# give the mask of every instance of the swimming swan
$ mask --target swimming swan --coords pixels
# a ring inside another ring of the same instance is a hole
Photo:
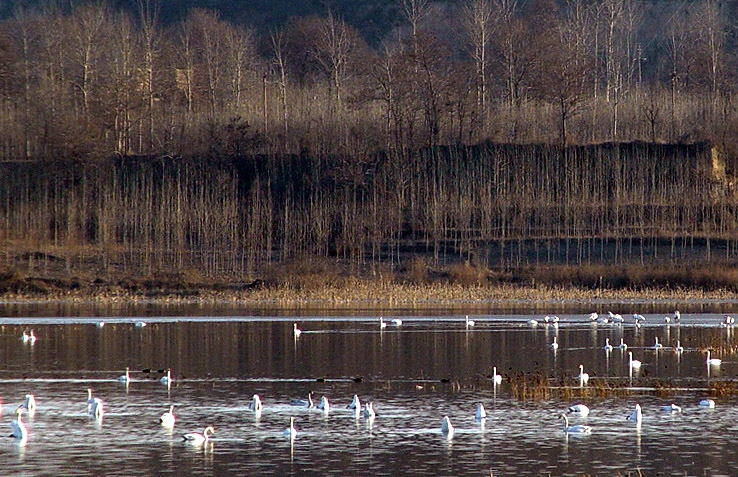
[[[620,344],[618,345],[618,349],[623,350],[627,350],[628,345],[624,343],[624,341],[622,337],[620,340]]]
[[[392,320],[392,323],[396,326],[401,326],[403,323],[402,319],[396,318]]]
[[[147,326],[147,323],[142,321],[138,321],[140,322],[136,322],[135,325],[136,328],[142,328]]]
[[[371,402],[366,404],[363,413],[363,417],[366,419],[373,419],[377,416],[373,408],[373,403]]]
[[[349,409],[357,409],[361,410],[361,403],[359,397],[355,394],[352,401],[346,408]]]
[[[653,347],[653,349],[658,350],[662,349],[663,347],[664,346],[660,343],[659,342],[658,337],[655,337],[655,343]]]
[[[577,377],[579,379],[580,385],[581,386],[588,384],[589,376],[589,374],[584,372],[583,369],[583,365],[581,364],[579,365],[580,373]]]
[[[208,440],[210,434],[214,434],[215,430],[213,426],[208,426],[203,433],[187,433],[182,436],[183,440],[197,445],[202,444]]]
[[[475,322],[474,320],[470,320],[468,315],[466,315],[465,320],[466,327],[474,327],[476,323]]]
[[[610,352],[613,350],[613,346],[610,344],[609,339],[610,338],[606,338],[606,343],[604,347],[603,348],[606,352]]]
[[[449,437],[453,434],[455,429],[453,425],[452,425],[448,416],[446,416],[442,419],[441,424],[441,431],[443,434],[447,434]]]
[[[706,363],[709,367],[710,365],[715,366],[720,366],[722,362],[722,360],[717,358],[711,358],[710,355],[710,350],[705,351],[707,354]]]
[[[560,347],[559,346],[557,342],[557,337],[554,336],[553,341],[550,346],[551,349],[556,350]]]
[[[160,379],[160,383],[163,385],[170,386],[173,382],[174,381],[172,377],[171,376],[171,370],[169,367],[167,370],[166,376],[164,376]]]
[[[681,413],[682,411],[681,407],[678,406],[673,403],[669,405],[662,407],[662,411],[668,413]]]
[[[699,407],[715,408],[715,401],[711,399],[704,399],[699,402]]]
[[[297,431],[294,425],[294,417],[290,417],[290,426],[284,430],[283,435],[291,437],[289,438],[293,438],[297,435]]]
[[[127,385],[131,382],[129,370],[129,367],[126,367],[126,369],[125,374],[120,376],[117,380],[122,383]]]
[[[174,405],[170,405],[169,411],[164,413],[160,417],[160,425],[171,428],[175,425],[176,418],[173,412]]]
[[[295,399],[291,400],[290,405],[295,406],[303,407],[312,408],[314,407],[314,403],[312,399],[312,393],[311,391],[308,395],[308,399],[307,400],[301,399]]]
[[[640,404],[636,404],[634,409],[632,413],[626,418],[629,421],[635,422],[636,424],[640,424],[642,421],[642,410]]]
[[[387,323],[385,321],[384,323],[383,317],[380,316],[379,320],[380,324],[380,329],[385,329],[387,327]]]
[[[685,350],[684,349],[681,345],[679,340],[677,343],[677,346],[675,348],[675,352],[677,353],[681,353]]]
[[[634,360],[632,356],[632,352],[629,352],[629,369],[638,369],[640,368],[642,363],[638,360]]]
[[[477,407],[475,415],[476,420],[480,420],[485,419],[487,418],[487,414],[483,404],[479,403]]]
[[[34,330],[31,330],[29,335],[25,330],[23,333],[22,338],[21,338],[24,343],[28,343],[33,344],[36,342],[37,338],[35,334],[34,335]]]
[[[322,396],[321,399],[320,403],[316,406],[316,408],[322,410],[325,414],[329,413],[330,408],[330,404],[328,399],[326,396]]]
[[[578,415],[582,417],[587,417],[590,411],[590,410],[586,405],[582,404],[577,404],[567,408],[567,414],[571,414]]]
[[[297,326],[297,323],[294,323],[293,326],[293,333],[295,338],[299,338],[302,332]]]
[[[102,400],[96,397],[92,397],[92,388],[87,389],[88,393],[87,408],[90,415],[96,418],[101,418],[104,413],[104,405]]]
[[[493,367],[493,373],[491,378],[495,386],[501,384],[502,380],[502,376],[498,374],[497,373],[497,368],[495,367]]]
[[[252,397],[252,402],[249,404],[248,409],[255,412],[261,412],[263,408],[263,405],[259,395],[255,393]]]
[[[26,440],[28,436],[28,431],[25,425],[22,421],[22,417],[23,409],[19,408],[15,410],[16,415],[16,419],[11,421],[10,425],[12,432],[8,437],[13,437],[20,440]]]
[[[26,394],[24,403],[19,407],[25,410],[31,415],[35,414],[36,408],[36,402],[34,394]]]
[[[565,414],[561,414],[559,418],[563,418],[565,422],[563,429],[564,433],[591,433],[591,427],[584,425],[579,425],[569,426],[568,418]]]

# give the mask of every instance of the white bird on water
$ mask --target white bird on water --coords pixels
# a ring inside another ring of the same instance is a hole
[[[322,396],[321,399],[320,403],[315,407],[320,410],[321,410],[326,414],[328,414],[330,409],[330,404],[328,399],[326,396]]]
[[[623,338],[620,339],[620,344],[618,345],[618,349],[623,350],[627,350],[627,344],[625,344]]]
[[[160,379],[160,383],[163,385],[170,386],[174,381],[174,380],[171,376],[171,370],[172,369],[168,368],[166,374],[166,376],[164,376]]]
[[[139,321],[135,323],[135,327],[138,328],[142,328],[147,326],[147,323],[142,321]]]
[[[685,350],[684,349],[681,345],[679,340],[677,343],[677,346],[675,348],[675,352],[677,353],[681,353]]]
[[[91,388],[87,388],[88,396],[87,405],[88,413],[93,417],[97,419],[101,419],[104,413],[104,404],[102,400],[96,397],[93,397]]]
[[[559,344],[557,342],[557,337],[554,336],[553,341],[550,346],[553,350],[557,350],[559,348]]]
[[[33,344],[36,342],[37,338],[35,334],[34,335],[34,330],[30,330],[30,334],[25,331],[23,333],[22,340],[24,343],[28,343]]]
[[[610,352],[613,350],[613,346],[610,344],[609,339],[610,338],[606,338],[606,343],[604,347],[603,348],[606,352]]]
[[[347,407],[347,409],[361,409],[361,403],[359,397],[355,394],[352,401]]]
[[[19,407],[25,410],[32,416],[35,412],[37,407],[35,397],[32,393],[25,395],[25,400],[23,404]]]
[[[632,352],[629,352],[629,369],[639,369],[641,366],[641,361],[633,359]]]
[[[473,327],[475,326],[475,322],[474,320],[470,320],[468,315],[466,315],[465,320],[466,327]]]
[[[567,408],[567,413],[569,414],[578,415],[582,417],[586,417],[588,416],[590,411],[588,407],[586,405],[582,404],[577,404]]]
[[[182,436],[183,440],[197,445],[202,444],[208,440],[210,435],[215,433],[214,427],[209,426],[201,433],[187,433]]]
[[[173,412],[174,405],[170,405],[169,411],[164,413],[160,417],[160,425],[171,428],[175,425],[176,418]]]
[[[561,414],[559,418],[563,418],[565,422],[563,429],[564,433],[580,433],[585,434],[591,433],[592,427],[584,425],[579,425],[569,426],[569,422],[568,418],[565,414]]]
[[[131,381],[129,367],[126,367],[125,374],[120,376],[118,379],[118,381],[126,385],[128,385]]]
[[[396,318],[392,320],[393,325],[397,326],[401,326],[403,323],[402,319]]]
[[[295,338],[299,338],[302,332],[303,331],[299,329],[296,322],[293,325],[293,333]]]
[[[363,417],[366,419],[374,419],[376,415],[376,414],[373,407],[373,403],[371,402],[366,404],[363,413]]]
[[[589,319],[591,322],[595,322],[598,318],[598,313],[594,312],[593,312],[589,315]]]
[[[699,406],[702,407],[711,408],[715,408],[715,401],[711,399],[704,399],[699,402]]]
[[[632,413],[626,418],[629,421],[631,421],[639,425],[642,421],[642,412],[640,404],[636,404],[634,409]]]
[[[314,407],[314,403],[312,399],[312,392],[309,392],[307,400],[303,399],[295,399],[291,400],[290,405],[294,406],[312,408]]]
[[[664,407],[663,406],[662,411],[668,413],[681,413],[682,411],[681,407],[677,406],[677,405],[673,403]]]
[[[28,436],[28,431],[25,425],[22,421],[22,417],[23,409],[19,408],[15,410],[16,415],[16,419],[11,421],[10,424],[12,432],[10,436],[16,439],[21,440],[26,440]]]
[[[580,387],[585,385],[588,384],[589,376],[589,374],[584,372],[583,370],[583,366],[581,363],[579,366],[580,374],[576,377],[578,378],[580,383]]]
[[[487,418],[487,414],[483,404],[481,404],[481,403],[477,405],[477,407],[475,415],[475,419],[478,420],[486,419]]]
[[[707,356],[706,360],[706,364],[709,366],[719,366],[722,364],[722,360],[718,358],[711,358],[710,355],[710,350],[706,350]]]
[[[654,350],[661,350],[663,347],[664,346],[660,343],[659,342],[658,337],[655,337],[655,343],[653,347]]]
[[[493,372],[491,378],[495,386],[501,384],[502,380],[502,376],[498,374],[497,373],[497,368],[493,366]]]
[[[454,426],[452,425],[450,420],[448,416],[446,416],[442,419],[441,426],[441,431],[442,433],[447,435],[448,438],[451,438],[455,430]]]
[[[292,415],[290,418],[290,426],[284,430],[283,434],[288,437],[292,438],[296,437],[297,433],[297,429],[294,426],[294,418]]]
[[[538,321],[533,319],[532,319],[527,322],[529,326],[534,327],[536,327],[538,325]]]
[[[248,409],[255,412],[261,412],[263,408],[263,405],[259,395],[255,393],[252,397],[252,402],[249,404]]]
[[[387,323],[385,322],[384,321],[382,315],[381,317],[380,315],[379,320],[380,329],[384,329],[387,327]]]

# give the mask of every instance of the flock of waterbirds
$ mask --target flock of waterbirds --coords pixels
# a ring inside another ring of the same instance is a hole
[[[23,412],[33,416],[37,408],[35,395],[27,394],[23,403],[19,405],[15,411],[16,418],[10,422],[11,434],[20,444],[25,444],[28,438],[28,429],[22,418]],[[563,431],[568,434],[589,434],[593,428],[584,424],[570,425],[569,417],[587,418],[591,411],[585,404],[579,403],[569,407],[558,417],[564,421]],[[594,312],[589,315],[589,321],[593,324],[625,325],[630,324],[638,328],[647,320],[641,314],[634,314],[631,323],[620,315],[610,312],[605,317]],[[358,395],[354,395],[352,401],[346,408],[353,411],[357,419],[364,418],[370,425],[377,416],[372,402],[365,403],[363,407]],[[322,396],[319,403],[314,403],[312,391],[305,399],[295,399],[290,402],[291,406],[320,410],[327,415],[331,406],[327,396]],[[105,412],[104,400],[93,396],[92,388],[87,388],[87,412],[91,418],[101,421]],[[205,443],[216,430],[212,425],[207,425],[202,433],[191,432],[181,435],[184,441],[197,445]],[[159,422],[162,426],[173,428],[176,421],[174,405],[170,405],[168,410],[160,416]],[[634,410],[625,418],[639,427],[643,419],[643,412],[640,404],[635,404]],[[259,394],[254,394],[247,409],[258,415],[263,411],[264,405]],[[441,421],[440,432],[448,438],[452,438],[455,430],[448,416],[444,416]],[[616,348],[626,352],[628,347],[622,338],[617,346],[613,346],[607,337],[603,350],[609,354]],[[38,339],[33,330],[25,330],[20,340],[25,344],[34,345]],[[291,416],[289,426],[282,433],[293,440],[297,435],[294,416]],[[589,377],[580,363],[577,378],[580,387],[588,385]],[[474,419],[483,423],[487,416],[483,403],[478,403],[476,409]],[[632,351],[628,351],[630,377],[634,371],[641,367],[642,362],[633,358]],[[671,316],[663,316],[664,324],[679,324],[682,316],[678,310]],[[710,357],[710,351],[706,350],[706,368],[721,366],[722,360]],[[547,326],[557,327],[561,320],[556,316],[547,316],[540,320]],[[501,384],[503,377],[497,373],[497,368],[493,367],[492,375],[488,376],[495,387]],[[129,367],[117,380],[128,387],[132,381]],[[662,413],[680,413],[682,408],[672,403],[661,408]],[[166,369],[166,375],[159,380],[161,384],[170,387],[174,381],[171,374],[171,369]],[[699,407],[715,408],[715,401],[711,399],[704,399],[699,402]],[[726,314],[720,324],[722,326],[733,326],[736,320]],[[467,329],[476,326],[476,322],[466,316],[463,323]],[[302,335],[302,331],[295,322],[293,328],[293,335],[296,340]],[[656,338],[652,349],[658,352],[666,348]],[[683,353],[684,349],[679,341],[671,349],[677,353]],[[560,348],[555,336],[549,347],[555,352]],[[388,324],[383,317],[379,317],[379,330],[384,330]],[[403,323],[402,319],[396,318],[389,321],[393,326],[400,327]],[[527,320],[527,325],[534,327],[539,325],[539,320]],[[142,328],[147,326],[147,322],[137,321],[134,327]],[[95,326],[102,328],[106,322],[98,321]]]

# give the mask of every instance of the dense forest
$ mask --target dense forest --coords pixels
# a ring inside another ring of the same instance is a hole
[[[352,10],[341,2],[317,12],[282,10],[276,2],[273,19],[254,26],[229,3],[218,10],[195,8],[173,14],[170,6],[145,1],[16,4],[0,24],[0,236],[8,264],[37,250],[65,257],[67,270],[83,259],[105,270],[198,269],[211,276],[256,275],[267,265],[307,256],[336,258],[359,272],[378,265],[401,266],[415,252],[436,263],[465,260],[489,267],[557,263],[734,260],[736,253],[736,205],[733,182],[738,112],[733,102],[738,54],[732,5],[715,0],[644,2],[632,0],[494,0],[370,2]],[[376,8],[375,25],[360,29],[362,16]]]

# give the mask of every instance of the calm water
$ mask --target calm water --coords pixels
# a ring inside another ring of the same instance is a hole
[[[136,317],[47,317],[4,310],[0,323],[0,393],[4,405],[0,430],[9,432],[15,409],[29,392],[35,394],[39,405],[34,417],[25,416],[30,436],[24,446],[7,437],[0,442],[4,474],[9,469],[18,474],[121,475],[187,472],[206,475],[241,475],[319,473],[396,475],[406,473],[449,475],[576,474],[734,474],[738,464],[738,448],[730,437],[738,431],[738,398],[717,396],[714,410],[697,407],[710,385],[732,379],[738,370],[738,330],[719,326],[721,314],[684,315],[680,326],[662,324],[663,314],[647,315],[647,326],[590,325],[585,313],[562,315],[559,327],[542,324],[532,328],[526,321],[542,315],[475,315],[476,326],[466,329],[463,316],[403,316],[403,324],[380,330],[376,316],[296,317],[184,316],[160,317],[155,309],[145,313],[148,327],[135,328]],[[512,389],[526,373],[544,375],[554,387],[566,387],[573,398],[522,401]],[[590,436],[565,435],[558,413],[579,401],[593,409],[588,418],[573,418],[571,424],[585,423],[593,428]],[[311,391],[332,401],[330,413],[289,406],[290,398],[305,397]],[[608,354],[602,348],[607,337],[616,346],[622,337],[643,367],[629,380],[626,354],[617,349]],[[376,406],[377,418],[370,423],[345,408],[354,394]],[[87,387],[105,401],[106,414],[100,423],[86,414]],[[182,442],[182,433],[201,430],[211,424],[217,431],[208,444],[196,446]],[[599,397],[593,390],[606,379],[613,385],[636,388],[631,394]],[[173,403],[178,420],[173,431],[159,426],[158,417]],[[709,372],[701,348],[712,347],[724,363]],[[644,408],[644,422],[639,429],[625,420],[636,402]],[[589,390],[580,391],[575,378],[580,363],[591,376]],[[176,380],[170,389],[159,383],[160,370],[171,366]],[[440,421],[447,414],[457,430],[450,440],[440,432]],[[255,392],[263,398],[264,410],[259,417],[247,408]],[[481,424],[473,418],[477,402],[486,406],[489,418]],[[298,434],[292,443],[283,433],[293,415]],[[682,414],[663,414],[660,407],[673,402],[683,407]],[[494,365],[505,378],[496,389],[488,378]],[[33,328],[38,339],[34,346],[20,341],[22,333]],[[116,380],[130,366],[133,380],[127,388]],[[681,388],[667,394],[653,390],[664,383]],[[297,339],[293,338],[292,327],[296,319],[304,333]],[[687,350],[680,356],[671,349],[678,339]],[[658,352],[650,349],[657,336],[666,348]],[[548,347],[556,335],[560,348],[555,352]],[[99,319],[107,323],[102,329],[94,325]]]

